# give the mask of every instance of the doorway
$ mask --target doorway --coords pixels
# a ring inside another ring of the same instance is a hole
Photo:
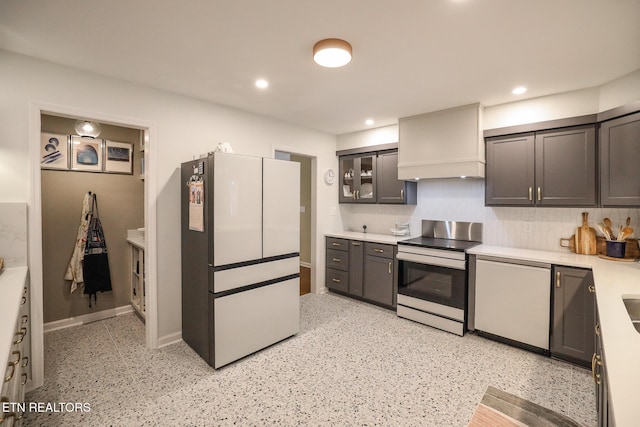
[[[43,310],[44,332],[60,329],[131,312],[136,289],[132,287],[135,276],[131,273],[141,264],[133,265],[132,260],[139,252],[126,241],[128,233],[136,232],[144,236],[144,181],[142,168],[143,150],[143,130],[102,123],[100,134],[95,137],[77,137],[75,128],[76,118],[41,114],[42,145],[46,147],[40,171],[41,183],[43,283]],[[80,258],[85,246],[79,245],[76,250],[76,240],[85,198],[92,199],[93,215],[101,220],[107,247],[109,274],[112,291],[98,293],[93,301],[84,293]],[[144,321],[144,312],[139,311],[140,319]],[[69,262],[75,252],[74,261]]]
[[[312,166],[314,157],[282,151],[275,151],[275,158],[285,160],[294,161],[300,164],[300,295],[304,295],[311,292],[312,262],[312,222],[313,205],[312,200]]]
[[[156,245],[156,227],[157,217],[154,206],[153,199],[157,191],[156,176],[156,153],[154,149],[156,130],[156,124],[136,118],[86,110],[61,105],[38,102],[30,102],[29,133],[30,161],[29,169],[31,193],[28,215],[28,242],[31,307],[31,336],[32,378],[27,384],[27,391],[42,386],[44,382],[44,346],[43,245],[41,155],[42,146],[41,125],[41,115],[46,115],[71,118],[82,117],[104,124],[132,128],[143,132],[145,163],[144,179],[144,216],[146,248],[145,255],[147,259],[144,268],[147,286],[147,312],[145,326],[145,347],[153,349],[158,348],[157,278]],[[80,215],[80,207],[74,216],[78,222]]]

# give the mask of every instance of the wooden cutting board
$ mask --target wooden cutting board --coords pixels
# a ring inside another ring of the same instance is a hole
[[[562,247],[569,248],[572,253],[575,253],[576,251],[575,238],[575,234],[568,238],[560,238],[560,246]],[[564,244],[562,243],[566,243],[566,245]]]
[[[582,214],[583,222],[581,226],[577,228],[577,231],[575,235],[575,243],[576,253],[580,254],[584,254],[591,255],[596,254],[596,238],[595,229],[588,226],[588,212],[583,212]]]

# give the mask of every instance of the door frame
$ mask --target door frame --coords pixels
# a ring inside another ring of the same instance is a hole
[[[33,389],[44,385],[44,342],[42,220],[40,152],[41,114],[46,114],[71,118],[84,118],[107,124],[138,129],[144,131],[145,155],[145,168],[144,209],[146,254],[145,270],[147,281],[147,306],[145,326],[146,332],[146,348],[158,348],[157,259],[156,211],[155,196],[157,192],[157,161],[155,148],[157,129],[155,123],[131,117],[122,116],[68,106],[34,101],[29,104],[29,148],[30,206],[28,210],[28,257],[31,305],[32,379],[27,389]]]
[[[311,223],[310,262],[311,266],[310,289],[311,293],[318,293],[324,289],[324,287],[318,287],[317,284],[322,282],[321,277],[318,281],[317,255],[316,246],[318,229],[317,224],[318,188],[317,171],[318,153],[314,151],[301,148],[281,145],[271,145],[271,157],[275,158],[276,151],[285,152],[291,154],[309,157],[311,160]]]

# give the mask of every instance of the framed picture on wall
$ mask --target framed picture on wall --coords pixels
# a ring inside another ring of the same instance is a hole
[[[43,132],[41,134],[41,145],[40,149],[41,157],[41,169],[69,170],[69,137],[70,136]]]
[[[71,135],[71,169],[78,171],[102,172],[103,166],[103,155],[102,148],[103,140],[96,139]]]
[[[133,143],[120,142],[105,140],[105,164],[104,171],[109,173],[132,174],[133,172]]]

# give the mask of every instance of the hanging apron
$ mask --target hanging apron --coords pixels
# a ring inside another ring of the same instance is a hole
[[[72,282],[71,285],[70,292],[74,292],[83,281],[83,262],[87,232],[89,224],[93,199],[91,192],[87,192],[83,198],[82,209],[80,224],[78,228],[76,240],[73,252],[65,274],[64,279]]]
[[[89,295],[89,305],[91,308],[91,296],[97,303],[97,292],[112,291],[106,242],[104,238],[104,232],[98,215],[97,198],[95,194],[93,196],[92,213],[87,232],[87,236],[84,253],[83,269],[84,285],[84,293]]]

